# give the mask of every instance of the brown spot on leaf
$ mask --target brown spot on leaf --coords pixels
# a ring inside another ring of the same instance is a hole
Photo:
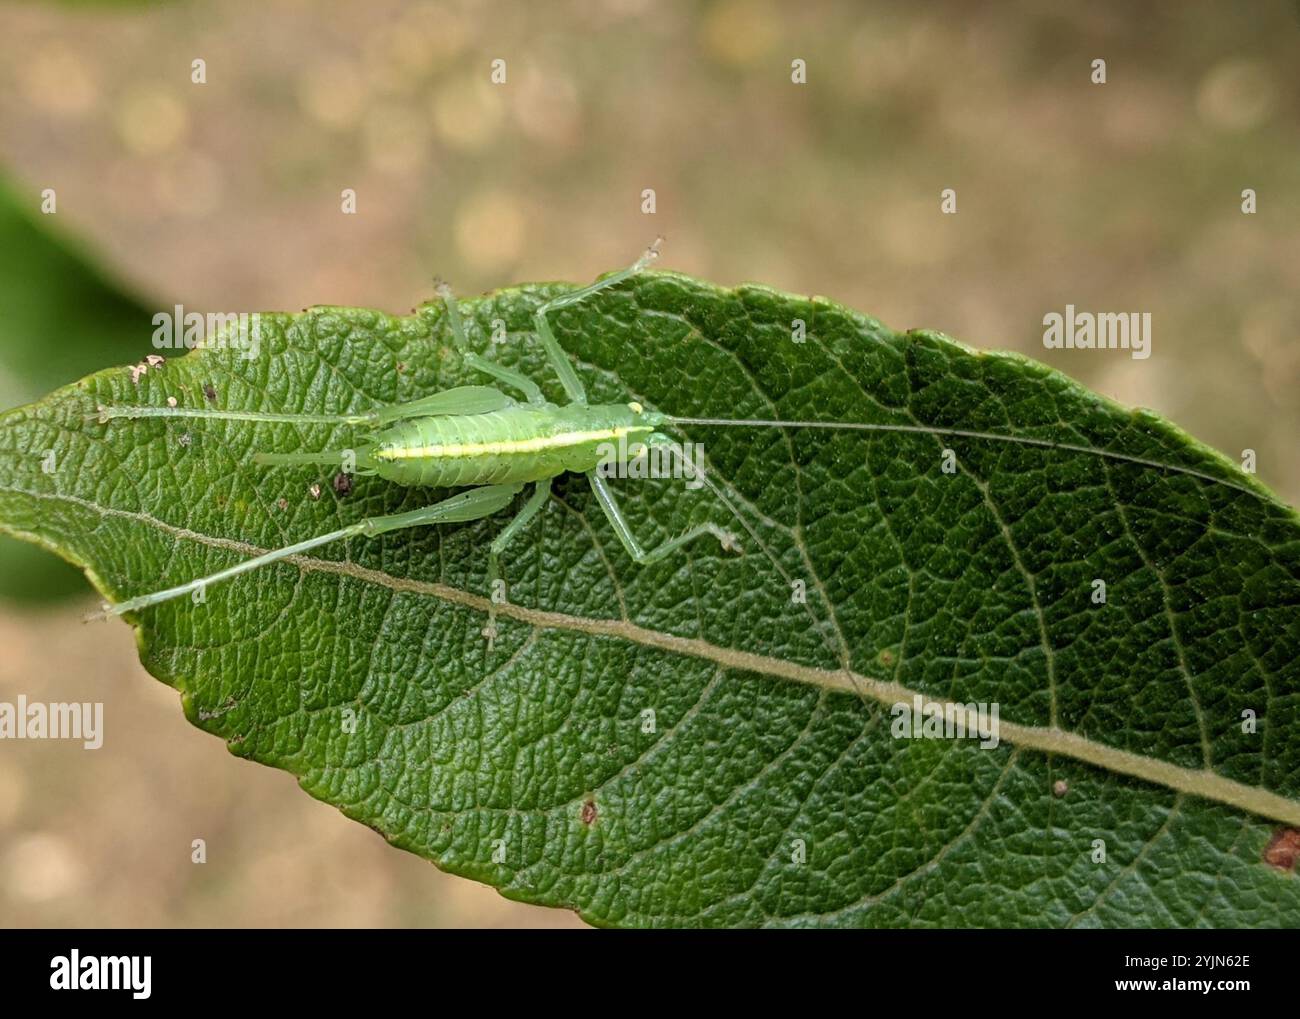
[[[339,472],[333,479],[332,487],[336,494],[342,497],[349,495],[353,489],[353,476],[345,472]]]
[[[1053,793],[1057,798],[1064,797],[1068,792],[1069,788],[1068,783],[1064,780],[1058,779],[1053,786]]]
[[[580,816],[583,823],[588,825],[592,824],[597,820],[598,812],[594,799],[585,801],[582,807]]]
[[[216,403],[217,395],[215,388],[210,384],[204,384],[203,391],[205,398],[211,403]]]
[[[1300,857],[1300,830],[1292,828],[1279,828],[1274,833],[1263,853],[1264,862],[1277,869],[1288,872],[1293,871],[1298,857]]]

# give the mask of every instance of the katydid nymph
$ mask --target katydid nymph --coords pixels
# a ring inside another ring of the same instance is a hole
[[[311,415],[204,408],[107,406],[98,408],[97,420],[176,417],[263,422],[339,424],[372,428],[366,442],[354,450],[313,453],[256,454],[254,461],[265,466],[335,465],[348,460],[357,474],[377,476],[401,485],[467,489],[442,501],[411,512],[366,518],[349,526],[267,552],[209,576],[104,606],[103,615],[120,615],[198,592],[209,586],[332,542],[413,527],[480,520],[505,509],[531,482],[532,492],[489,548],[489,587],[493,589],[500,575],[500,555],[547,503],[553,478],[567,472],[586,474],[599,504],[628,556],[637,564],[655,563],[701,537],[714,537],[724,549],[740,550],[736,537],[714,523],[702,523],[648,550],[637,540],[599,466],[617,449],[622,457],[635,456],[654,446],[680,459],[679,447],[657,428],[672,419],[635,403],[589,404],[584,386],[550,328],[548,313],[579,302],[642,271],[658,255],[658,240],[636,263],[591,285],[542,304],[534,314],[535,331],[570,402],[562,406],[547,401],[536,381],[470,351],[457,304],[445,286],[439,288],[454,342],[466,364],[521,396],[522,402],[496,386],[463,386],[361,415]],[[496,636],[494,607],[483,633],[490,645]]]
[[[259,454],[253,459],[264,466],[347,465],[351,473],[378,476],[399,485],[465,489],[419,510],[362,519],[345,527],[269,551],[213,574],[105,606],[105,617],[133,612],[180,597],[327,544],[409,528],[480,520],[506,509],[531,483],[532,491],[490,545],[488,555],[489,590],[495,595],[502,554],[546,505],[554,478],[569,472],[584,474],[604,515],[629,558],[639,564],[655,563],[706,537],[718,542],[724,551],[741,551],[737,536],[715,523],[701,523],[648,549],[637,540],[601,467],[615,447],[621,457],[634,457],[654,448],[681,460],[680,446],[659,428],[674,426],[815,429],[926,433],[1022,444],[1091,455],[1185,474],[1260,496],[1256,491],[1209,473],[1113,451],[1025,436],[904,423],[738,419],[679,417],[644,407],[637,401],[591,405],[582,382],[551,328],[548,314],[585,300],[642,272],[657,255],[658,242],[631,266],[539,305],[533,314],[534,331],[569,402],[560,406],[547,400],[536,381],[471,351],[456,300],[440,287],[448,328],[465,366],[494,379],[498,386],[467,385],[360,414],[327,415],[177,406],[104,406],[97,413],[98,421],[162,417],[353,426],[370,430],[354,450]],[[785,576],[752,527],[697,464],[681,464],[695,474]],[[491,650],[498,602],[494,596],[483,633]]]

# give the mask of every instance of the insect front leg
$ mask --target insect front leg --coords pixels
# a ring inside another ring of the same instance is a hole
[[[698,538],[707,534],[717,539],[724,550],[740,550],[736,536],[712,523],[705,523],[692,528],[682,535],[668,540],[648,551],[641,546],[631,529],[606,481],[595,471],[589,471],[586,475],[601,507],[627,553],[636,563],[644,565],[658,561]]]
[[[497,598],[496,588],[500,577],[500,555],[524,527],[538,514],[545,504],[550,493],[552,480],[548,478],[537,482],[534,491],[521,509],[491,544],[489,552],[489,584],[490,604],[487,624],[481,632],[488,642],[487,653],[491,653],[498,632],[495,625]]]
[[[568,356],[560,346],[551,329],[547,316],[551,312],[581,302],[596,293],[614,286],[639,273],[658,257],[658,250],[663,238],[658,238],[637,261],[627,268],[616,272],[588,286],[545,302],[534,313],[535,328],[554,370],[570,400],[575,403],[583,404],[587,402],[586,391],[576,373]]]

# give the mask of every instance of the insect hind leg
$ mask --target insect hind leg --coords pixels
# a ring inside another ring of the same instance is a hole
[[[521,484],[475,487],[432,505],[408,512],[365,518],[346,527],[255,556],[226,569],[186,583],[104,606],[102,612],[89,618],[118,616],[182,597],[199,595],[209,587],[242,574],[334,542],[354,537],[369,537],[409,527],[469,521],[485,518],[505,507],[521,489]]]
[[[88,415],[86,419],[104,424],[117,419],[135,420],[147,418],[177,418],[268,423],[354,425],[374,424],[377,420],[377,412],[367,412],[360,414],[320,414],[265,411],[176,406],[99,405],[95,414]]]

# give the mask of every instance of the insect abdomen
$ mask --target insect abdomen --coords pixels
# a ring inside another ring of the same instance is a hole
[[[592,470],[610,447],[644,438],[653,429],[638,423],[626,405],[583,406],[520,406],[486,414],[417,418],[399,423],[381,433],[371,456],[377,474],[400,484],[449,487],[528,482],[556,476],[567,471]]]

